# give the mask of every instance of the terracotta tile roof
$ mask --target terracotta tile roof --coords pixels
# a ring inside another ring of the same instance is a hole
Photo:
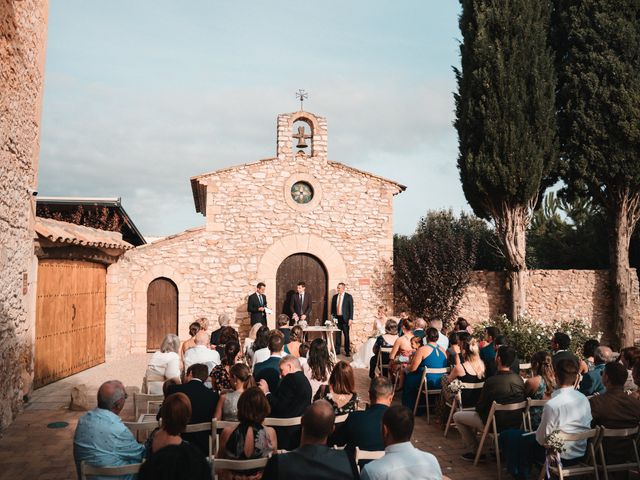
[[[125,250],[135,248],[132,244],[122,240],[122,233],[107,231],[46,218],[36,217],[35,230],[37,234],[54,242],[91,247],[106,248]]]

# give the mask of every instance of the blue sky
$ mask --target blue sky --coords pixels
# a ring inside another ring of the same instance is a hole
[[[310,93],[304,108],[329,119],[329,158],[404,183],[409,189],[395,199],[394,231],[409,234],[427,210],[440,208],[467,209],[456,169],[457,137],[452,124],[455,81],[451,66],[459,64],[457,17],[460,9],[458,1],[326,1],[313,4],[290,1],[253,2],[207,1],[104,1],[55,0],[50,2],[39,182],[39,194],[61,196],[121,196],[125,208],[144,235],[166,235],[205,223],[203,217],[195,212],[188,178],[202,173],[275,155],[276,115],[299,109],[293,93],[301,87]]]

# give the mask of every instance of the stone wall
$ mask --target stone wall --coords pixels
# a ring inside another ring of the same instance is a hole
[[[534,318],[550,322],[561,319],[582,318],[589,320],[599,330],[604,330],[611,317],[611,298],[609,286],[608,270],[529,270],[528,275],[527,298],[527,312]],[[506,274],[502,272],[477,271],[472,273],[471,282],[461,303],[459,314],[472,322],[487,319],[506,312],[508,307]],[[640,302],[638,278],[634,271],[632,275],[634,295],[634,311],[636,330],[636,338],[640,338]]]
[[[28,189],[37,190],[37,167],[45,53],[47,12],[48,4],[46,0],[0,0],[0,190],[0,283],[0,398],[0,431],[10,423],[21,408],[23,396],[30,391],[33,368],[33,345],[34,335],[36,262],[33,253],[33,229],[35,202]]]
[[[191,179],[206,187],[206,226],[129,251],[108,270],[107,311],[107,356],[112,358],[144,350],[146,345],[146,294],[149,283],[160,276],[173,280],[179,291],[179,336],[186,337],[189,323],[201,315],[215,320],[220,313],[230,314],[244,336],[250,327],[245,303],[259,281],[266,282],[268,305],[275,305],[277,267],[289,255],[304,252],[314,255],[324,264],[328,275],[329,298],[334,294],[337,283],[343,281],[354,298],[355,314],[352,341],[356,346],[362,343],[370,332],[377,306],[383,303],[391,307],[392,290],[386,271],[390,267],[393,253],[392,210],[393,196],[402,189],[397,184],[326,159],[326,125],[321,118],[304,112],[315,128],[313,138],[317,140],[313,157],[292,154],[290,136],[294,115],[280,115],[278,125],[278,157],[226,169]],[[314,198],[309,204],[299,205],[291,201],[291,184],[302,179],[314,185]]]

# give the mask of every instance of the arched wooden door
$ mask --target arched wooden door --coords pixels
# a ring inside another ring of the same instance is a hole
[[[305,282],[307,291],[312,297],[312,312],[310,324],[318,320],[318,324],[323,324],[328,317],[328,312],[327,308],[328,302],[327,296],[328,292],[327,273],[324,266],[320,260],[311,254],[299,253],[287,257],[278,268],[276,278],[276,314],[284,313],[291,316],[289,305],[292,295],[296,293],[296,286],[299,281]]]
[[[167,334],[172,333],[177,334],[178,322],[178,290],[176,285],[170,280],[166,278],[157,278],[150,283],[147,292],[147,351],[154,351],[159,349],[163,339]]]

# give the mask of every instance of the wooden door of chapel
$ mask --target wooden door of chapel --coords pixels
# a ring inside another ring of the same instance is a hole
[[[310,294],[312,299],[312,313],[309,324],[323,324],[328,317],[328,295],[327,273],[324,266],[320,260],[311,254],[299,253],[287,257],[278,268],[276,278],[276,314],[285,313],[291,317],[292,313],[289,307],[291,298],[296,292],[297,283],[303,281],[306,285],[306,292]]]
[[[168,334],[172,333],[177,334],[178,322],[178,290],[176,285],[170,280],[166,278],[157,278],[150,283],[147,292],[147,351],[154,351],[159,349],[163,339]]]

